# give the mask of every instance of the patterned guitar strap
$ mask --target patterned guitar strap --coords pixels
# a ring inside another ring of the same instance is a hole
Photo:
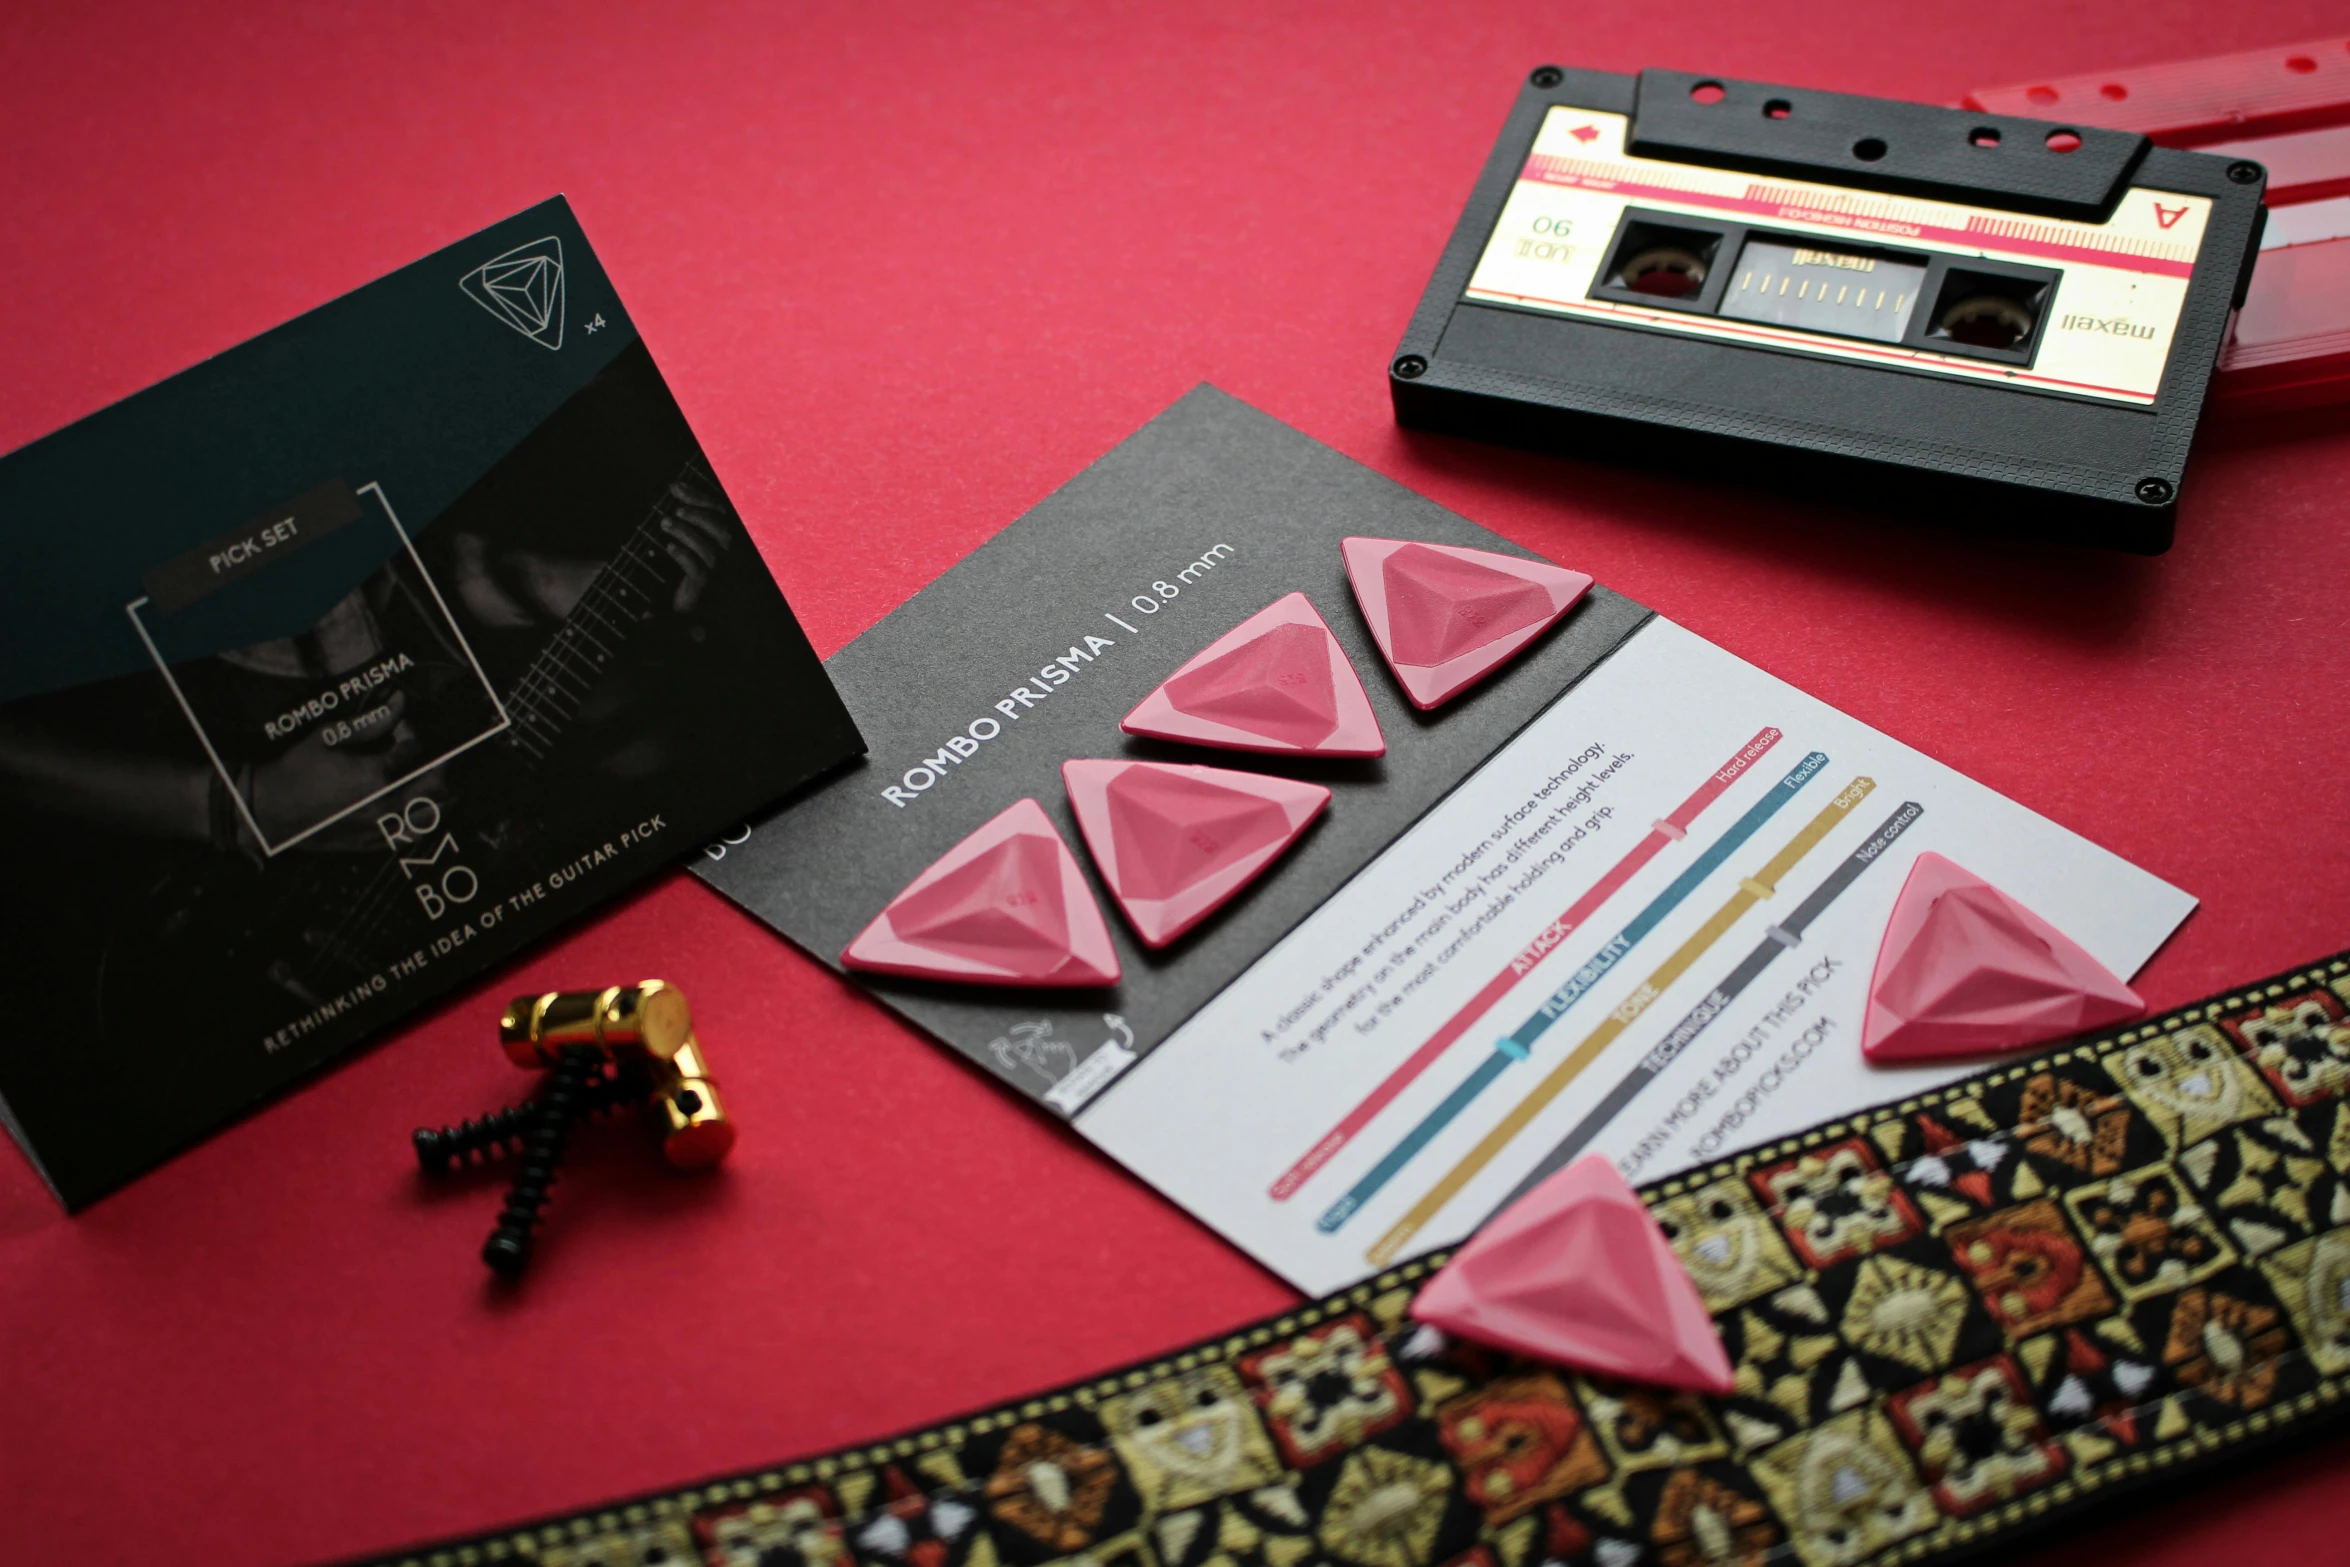
[[[1736,1371],[1736,1392],[1718,1400],[1608,1383],[1478,1349],[1413,1324],[1405,1308],[1443,1254],[1159,1359],[887,1441],[383,1559],[419,1567],[530,1560],[556,1567],[1046,1567],[1687,1567],[1928,1563],[1977,1552],[2136,1485],[2177,1476],[2322,1418],[2350,1386],[2350,953],[1651,1184],[1641,1191],[1705,1296]]]

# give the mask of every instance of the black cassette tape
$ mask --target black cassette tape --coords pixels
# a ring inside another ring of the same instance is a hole
[[[1542,67],[1529,77],[1389,369],[1402,424],[1540,448],[1650,459],[1733,479],[1794,480],[1885,511],[1943,513],[2154,554],[2168,547],[2192,436],[2232,310],[2241,304],[2259,237],[2264,174],[2258,164],[2156,146],[2134,133],[1655,70],[1631,77]]]

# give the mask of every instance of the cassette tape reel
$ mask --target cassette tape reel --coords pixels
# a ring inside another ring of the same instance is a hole
[[[2168,548],[2194,430],[2231,311],[2241,304],[2259,237],[2263,171],[2258,163],[2158,147],[2131,132],[1651,70],[1636,78],[1544,67],[1529,78],[1389,369],[1402,424],[1541,448],[1647,458],[1735,479],[1824,485],[1840,497],[1891,512],[1934,512],[2152,553]]]

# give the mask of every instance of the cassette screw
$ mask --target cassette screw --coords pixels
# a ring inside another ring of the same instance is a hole
[[[521,1272],[531,1256],[532,1235],[546,1201],[592,1073],[602,1057],[594,1046],[572,1045],[561,1049],[543,1095],[535,1103],[524,1152],[496,1225],[482,1248],[483,1261],[494,1271],[510,1279]]]
[[[2240,184],[2254,184],[2263,179],[2265,172],[2262,166],[2249,160],[2239,160],[2229,164],[2226,170],[2226,175],[2232,182]]]
[[[2135,487],[2135,494],[2141,502],[2151,505],[2159,505],[2168,502],[2174,493],[2172,484],[2160,478],[2151,477],[2140,480]]]
[[[1424,374],[1428,368],[1428,362],[1420,355],[1405,355],[1398,358],[1391,367],[1392,375],[1402,379],[1414,379]]]
[[[1546,65],[1538,68],[1531,73],[1529,81],[1534,88],[1547,90],[1559,86],[1563,81],[1563,71],[1558,67]]]

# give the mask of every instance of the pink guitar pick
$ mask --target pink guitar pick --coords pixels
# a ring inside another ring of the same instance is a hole
[[[1725,1394],[1732,1388],[1733,1370],[1698,1291],[1653,1218],[1607,1157],[1590,1154],[1541,1182],[1485,1225],[1419,1293],[1410,1311],[1419,1320],[1464,1338],[1582,1370],[1670,1387]]]
[[[1341,541],[1349,579],[1380,648],[1413,704],[1424,711],[1437,707],[1501,666],[1565,613],[1592,586],[1592,577],[1545,562],[1480,550],[1387,539],[1351,537]]]
[[[1877,956],[1863,1028],[1862,1051],[1873,1062],[1899,1062],[2015,1050],[2084,1032],[2143,1013],[2143,999],[2093,957],[2031,910],[1937,853],[1921,853],[1899,895]]]
[[[1128,714],[1120,726],[1126,733],[1238,750],[1367,758],[1385,753],[1384,737],[1357,676],[1330,630],[1303,593],[1291,593],[1242,623],[1181,667]]]
[[[1251,882],[1302,833],[1330,799],[1330,791],[1318,785],[1213,767],[1112,760],[1075,760],[1063,764],[1062,775],[1083,836],[1106,883],[1141,939],[1155,949],[1173,941]]]
[[[1121,971],[1106,925],[1075,859],[1037,800],[1026,797],[989,820],[915,877],[845,949],[840,959],[847,968],[905,976],[1000,985],[1080,987],[1114,984]]]

